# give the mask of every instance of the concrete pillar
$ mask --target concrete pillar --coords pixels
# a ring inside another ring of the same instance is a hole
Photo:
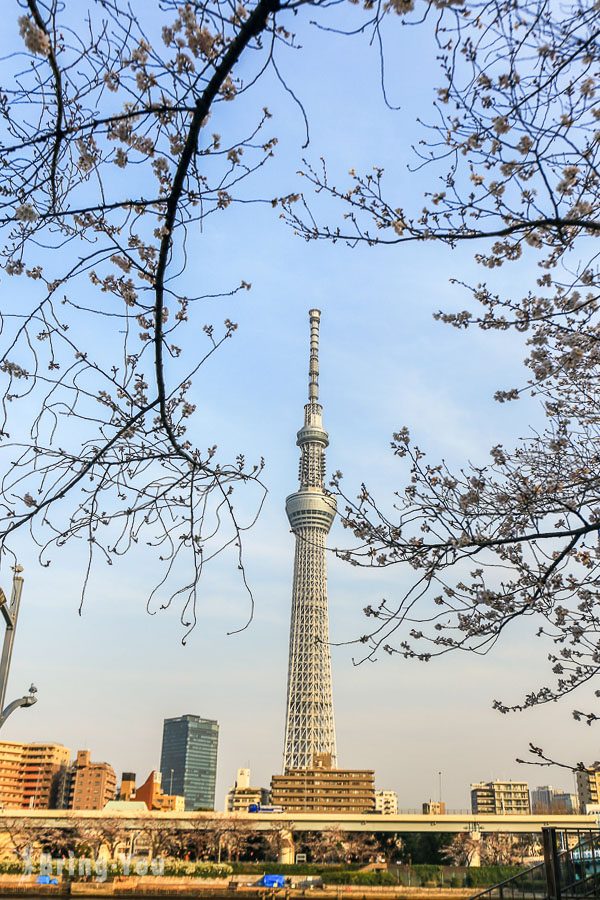
[[[481,833],[479,830],[469,831],[469,836],[471,843],[472,851],[468,863],[469,867],[480,867],[481,863],[481,854],[480,850],[481,844]]]
[[[280,832],[280,840],[279,863],[283,865],[292,865],[295,861],[295,849],[293,831],[285,829]]]

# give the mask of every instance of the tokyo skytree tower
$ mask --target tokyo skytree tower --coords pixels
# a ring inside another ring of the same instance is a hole
[[[305,406],[304,424],[297,435],[297,444],[300,449],[299,490],[286,498],[286,512],[296,540],[290,634],[284,767],[294,769],[313,767],[315,754],[331,754],[332,766],[336,766],[336,745],[332,693],[331,663],[329,637],[325,542],[336,512],[336,501],[324,491],[325,449],[328,445],[328,436],[322,425],[322,408],[318,401],[318,356],[320,311],[313,308],[310,312],[310,350],[308,402]]]

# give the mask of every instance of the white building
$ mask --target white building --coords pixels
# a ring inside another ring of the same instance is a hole
[[[391,790],[375,790],[375,807],[376,811],[385,815],[396,815],[398,812],[398,797],[396,792]]]
[[[502,781],[483,782],[471,784],[471,805],[473,814],[514,815],[527,815],[531,813],[529,789],[526,782]]]
[[[250,783],[250,768],[239,768],[237,772],[236,780],[234,785],[227,794],[225,800],[225,812],[247,812],[250,805],[255,804],[266,805],[269,801],[269,792],[267,788],[252,787]]]

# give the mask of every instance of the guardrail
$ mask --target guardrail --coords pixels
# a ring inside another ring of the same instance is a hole
[[[472,896],[471,900],[539,900],[578,900],[600,896],[600,829],[566,829],[558,832],[555,828],[544,828],[543,832],[544,862],[530,868],[505,881]]]

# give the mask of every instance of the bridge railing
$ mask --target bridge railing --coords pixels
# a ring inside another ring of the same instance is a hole
[[[437,817],[445,815],[452,816],[460,815],[469,816],[473,815],[472,810],[467,808],[459,809],[444,809],[444,812],[432,813],[423,813],[422,808],[400,808],[396,811],[398,815],[426,815],[437,816]]]
[[[545,863],[539,863],[527,870],[473,896],[472,900],[476,898],[485,898],[491,900],[547,900],[548,896]]]
[[[600,829],[569,829],[558,831],[553,828],[544,828],[543,832],[544,862],[537,865],[473,896],[471,900],[478,898],[489,900],[579,900],[583,898],[600,897]]]

